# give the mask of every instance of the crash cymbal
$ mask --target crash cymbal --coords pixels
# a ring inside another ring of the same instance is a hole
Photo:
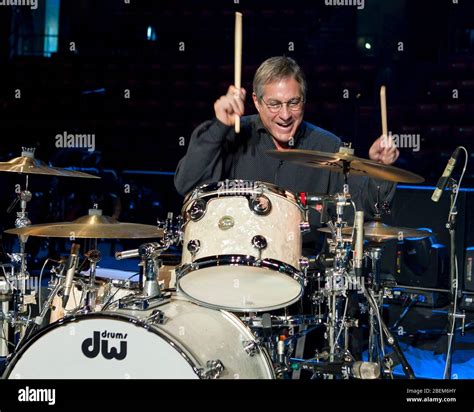
[[[5,233],[16,235],[40,237],[79,238],[99,239],[103,238],[122,239],[156,238],[163,237],[163,230],[155,226],[142,224],[128,223],[122,223],[108,216],[102,216],[100,209],[91,209],[89,215],[81,217],[71,222],[66,222],[34,225],[25,227],[6,230]]]
[[[372,242],[384,242],[392,239],[405,238],[424,238],[432,235],[432,233],[428,231],[402,227],[393,227],[376,220],[377,221],[368,222],[364,224],[364,238]],[[352,227],[347,227],[342,230],[342,234],[345,236],[350,236],[352,232]],[[326,233],[331,233],[330,228],[326,227],[322,228],[319,228],[318,231]]]
[[[270,150],[266,153],[277,159],[291,162],[303,165],[308,167],[319,168],[341,173],[347,172],[351,175],[360,175],[389,181],[405,183],[420,183],[424,181],[424,178],[416,174],[390,165],[386,165],[367,159],[356,157],[352,152],[346,152],[347,148],[342,148],[341,152],[333,153],[307,150],[293,149]]]
[[[101,178],[84,172],[68,170],[54,167],[48,165],[44,162],[34,157],[34,150],[23,150],[21,157],[18,157],[6,162],[0,162],[0,172],[8,172],[26,174],[35,174],[56,176],[69,177],[91,178],[96,179]]]

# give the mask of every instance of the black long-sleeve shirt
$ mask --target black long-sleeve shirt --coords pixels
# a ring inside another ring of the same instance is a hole
[[[196,128],[192,134],[187,152],[178,165],[175,177],[175,185],[179,193],[184,195],[199,185],[230,179],[240,179],[272,183],[293,193],[308,192],[319,194],[329,194],[342,193],[345,178],[342,174],[282,161],[269,156],[266,151],[276,148],[271,136],[265,128],[259,115],[241,117],[241,134],[236,134],[233,127],[226,126],[217,119],[205,122]],[[348,182],[351,194],[358,210],[364,210],[366,220],[372,219],[375,212],[374,206],[377,200],[377,187],[380,186],[380,201],[391,201],[397,186],[391,182],[376,180],[361,176],[349,176]],[[326,152],[337,152],[341,144],[341,140],[333,134],[307,122],[303,121],[297,131],[292,147],[296,149],[302,149]],[[310,209],[310,222],[313,229],[320,226],[320,214],[313,209]],[[316,240],[314,235],[305,237],[305,242]],[[350,221],[353,216],[352,211],[348,210],[346,216]]]

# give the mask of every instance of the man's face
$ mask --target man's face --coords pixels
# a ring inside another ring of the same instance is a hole
[[[263,123],[268,132],[272,135],[278,145],[284,147],[288,145],[290,141],[295,135],[297,130],[303,119],[304,109],[304,105],[295,106],[294,103],[303,98],[300,91],[300,86],[294,78],[285,78],[272,83],[266,84],[263,89],[263,98],[259,101],[254,93],[253,96],[254,103],[259,113]],[[290,102],[290,109],[287,104],[283,104],[280,110],[276,112],[270,107],[282,102]]]

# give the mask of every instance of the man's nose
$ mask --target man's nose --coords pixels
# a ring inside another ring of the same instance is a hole
[[[291,118],[292,115],[291,112],[288,107],[287,104],[283,104],[282,108],[281,109],[279,114],[281,119],[283,120],[287,120]]]

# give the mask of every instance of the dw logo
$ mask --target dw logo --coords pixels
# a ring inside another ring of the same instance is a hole
[[[101,352],[103,357],[108,360],[112,359],[123,360],[127,354],[127,344],[126,340],[121,340],[127,338],[127,334],[117,333],[110,333],[106,331],[100,332],[94,330],[92,338],[88,338],[83,341],[81,346],[83,354],[87,357],[92,359],[98,356],[99,352]],[[111,347],[109,351],[109,339],[120,339],[120,350],[118,351],[116,347]]]

